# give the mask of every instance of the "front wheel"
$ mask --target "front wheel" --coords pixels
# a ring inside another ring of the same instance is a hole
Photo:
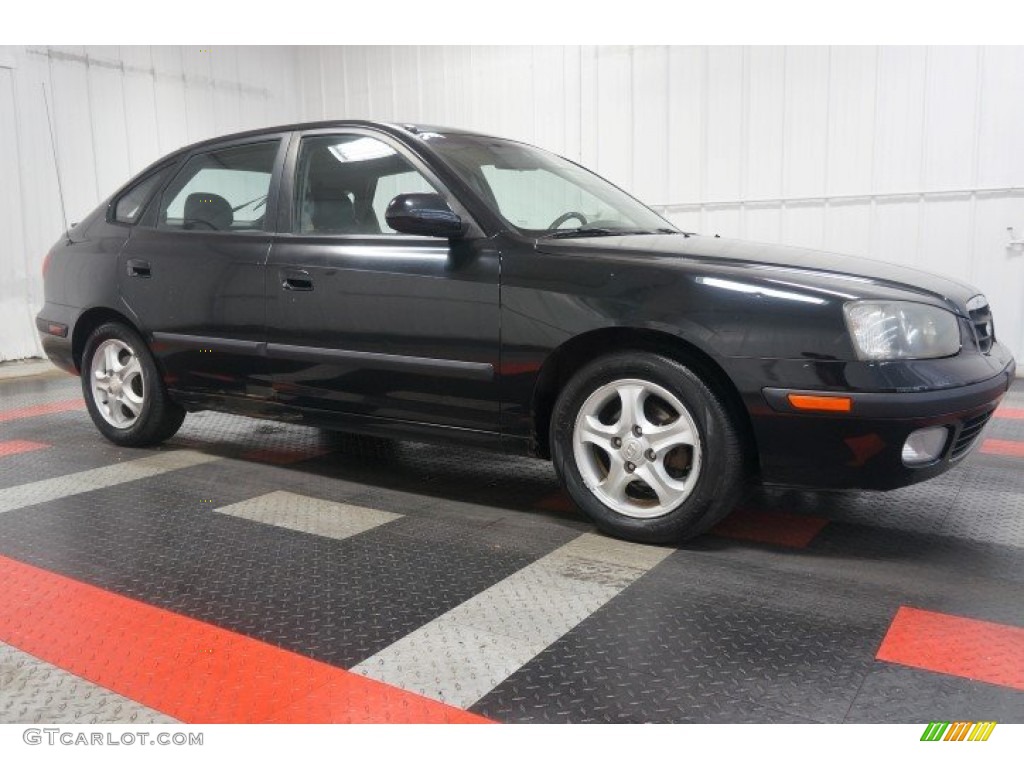
[[[668,357],[645,352],[622,352],[600,358],[576,373],[560,394],[552,416],[551,441],[554,465],[570,496],[601,530],[614,536],[646,543],[676,542],[701,534],[730,512],[747,485],[742,439],[726,407],[693,370]]]
[[[168,397],[155,362],[144,341],[135,330],[121,323],[111,321],[96,328],[85,342],[81,370],[83,393],[90,416],[101,433],[114,444],[133,447],[152,445],[162,442],[175,434],[183,422],[185,411]]]

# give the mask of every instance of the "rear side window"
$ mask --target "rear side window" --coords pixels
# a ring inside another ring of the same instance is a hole
[[[269,195],[273,168],[280,142],[276,140],[271,142],[249,144],[194,156],[184,166],[163,194],[159,214],[159,227],[202,232],[219,231],[230,232],[259,231],[264,229],[267,199]]]
[[[115,205],[114,219],[119,222],[127,224],[136,224],[146,204],[155,191],[164,175],[165,168],[154,173],[142,179],[120,196]]]

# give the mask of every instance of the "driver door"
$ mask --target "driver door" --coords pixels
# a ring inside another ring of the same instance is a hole
[[[468,218],[427,167],[391,137],[357,129],[305,132],[291,147],[287,170],[283,222],[268,259],[266,289],[268,357],[276,399],[285,404],[348,415],[491,432],[498,430],[499,401],[495,376],[499,352],[499,253],[480,235],[458,240],[397,234],[386,225],[383,212],[395,194],[437,190],[457,212]]]

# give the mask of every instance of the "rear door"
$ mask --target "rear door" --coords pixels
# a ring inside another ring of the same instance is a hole
[[[276,208],[278,182],[285,154],[287,135],[277,134],[201,148],[187,157],[133,230],[119,258],[120,294],[161,362],[169,388],[193,393],[263,398],[270,392],[263,352],[265,335],[264,276]]]
[[[292,190],[267,267],[268,358],[278,399],[286,404],[352,415],[496,432],[499,407],[495,375],[499,346],[499,254],[473,224],[471,236],[461,240],[402,235],[388,228],[383,214],[389,202],[400,193],[439,191],[462,216],[469,217],[421,161],[390,136],[356,128],[306,132],[294,142],[285,187]]]

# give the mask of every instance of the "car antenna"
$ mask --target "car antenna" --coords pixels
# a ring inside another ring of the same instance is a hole
[[[47,95],[45,81],[41,85],[43,93],[43,98],[46,111],[56,175],[62,218],[65,230],[65,236],[69,231],[68,221],[66,213],[61,175],[60,171],[57,146],[54,126]]]

